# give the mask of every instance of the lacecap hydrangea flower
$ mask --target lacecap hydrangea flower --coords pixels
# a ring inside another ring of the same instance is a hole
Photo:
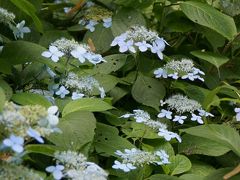
[[[72,72],[69,72],[66,78],[63,78],[61,81],[61,86],[59,86],[59,89],[55,89],[55,94],[61,96],[59,97],[64,98],[66,95],[71,94],[73,100],[79,99],[83,97],[89,97],[93,96],[93,92],[94,90],[98,90],[100,94],[100,97],[103,98],[105,97],[105,93],[104,88],[100,86],[99,82],[93,77],[88,75],[86,76],[79,76],[76,74]]]
[[[202,118],[205,117],[213,117],[213,115],[211,113],[207,112],[202,108],[201,104],[194,100],[180,94],[177,94],[170,97],[164,101],[161,101],[161,105],[162,107],[166,107],[168,109],[161,109],[161,111],[158,115],[159,118],[166,118],[172,120],[173,122],[177,122],[181,124],[183,124],[186,120],[190,119],[191,121],[195,121],[200,124],[202,124],[204,123]]]
[[[117,169],[119,169],[125,172],[129,172],[130,171],[139,168],[137,167],[142,167],[145,165],[153,164],[156,165],[162,165],[169,164],[169,156],[164,150],[160,150],[153,152],[149,152],[134,148],[130,149],[125,149],[123,152],[118,150],[114,153],[117,155],[118,155],[121,160],[122,161],[115,160],[113,165],[112,168]]]
[[[23,38],[25,33],[30,33],[31,31],[29,27],[25,27],[25,21],[23,20],[19,23],[15,23],[14,18],[15,20],[15,16],[16,17],[14,13],[10,12],[6,9],[0,7],[0,23],[2,23],[6,25],[12,30],[14,35],[16,39],[21,38]]]
[[[108,173],[96,164],[92,162],[88,162],[86,157],[83,154],[72,151],[68,150],[70,151],[56,152],[55,152],[54,156],[56,160],[56,165],[54,166],[50,166],[46,168],[46,171],[52,174],[55,180],[56,179],[61,179],[65,178],[75,180],[106,180],[108,175]]]
[[[234,110],[236,113],[236,120],[239,121],[240,121],[240,108],[235,108]]]
[[[43,137],[47,136],[54,132],[60,132],[60,129],[56,128],[59,121],[57,114],[56,114],[58,110],[57,106],[52,106],[47,109],[45,107],[38,105],[32,105],[20,106],[15,104],[11,102],[7,102],[4,106],[2,113],[0,113],[0,125],[4,127],[4,135],[9,136],[9,138],[5,138],[2,143],[3,146],[7,148],[11,148],[14,152],[18,153],[22,153],[24,149],[24,140],[32,138],[40,143],[44,143]]]
[[[158,36],[157,32],[152,31],[147,29],[143,26],[132,26],[129,30],[122,34],[118,36],[112,41],[111,46],[114,46],[118,45],[119,47],[119,51],[122,53],[129,51],[135,54],[137,50],[138,50],[142,52],[146,52],[147,50],[151,50],[152,53],[157,54],[162,61],[163,57],[163,50],[164,50],[167,43],[164,39]]]
[[[68,58],[72,57],[78,59],[80,63],[84,63],[86,60],[95,65],[102,62],[106,62],[100,54],[95,54],[95,53],[91,51],[91,49],[87,44],[79,43],[74,40],[70,40],[65,38],[61,38],[50,44],[49,49],[48,51],[44,51],[42,54],[42,56],[47,58],[51,58],[52,61],[57,62],[59,61],[61,57],[66,56]]]
[[[112,25],[112,15],[113,15],[112,11],[111,11],[92,2],[87,2],[84,7],[83,13],[83,17],[80,18],[79,24],[83,25],[87,29],[92,32],[96,31],[95,30],[95,26],[98,24],[102,23],[103,27],[108,28],[110,28]]]
[[[133,113],[131,114],[125,114],[120,117],[121,118],[129,118],[131,117],[135,119],[137,123],[142,123],[151,128],[154,129],[159,136],[164,138],[166,141],[170,141],[170,140],[175,138],[180,142],[182,141],[180,136],[177,134],[173,132],[167,130],[167,125],[156,120],[152,120],[149,114],[149,113],[146,112],[142,110],[137,109],[139,110],[133,110]]]
[[[180,79],[178,78],[184,79],[188,79],[192,81],[196,80],[197,79],[203,81],[205,80],[201,77],[201,75],[205,75],[204,72],[195,67],[191,59],[183,59],[178,61],[172,60],[168,62],[161,68],[159,68],[153,72],[156,78],[165,78]]]

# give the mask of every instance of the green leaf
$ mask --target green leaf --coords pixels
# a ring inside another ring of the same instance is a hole
[[[96,71],[103,74],[110,74],[111,72],[115,72],[121,68],[125,63],[128,55],[124,54],[112,54],[114,55],[105,56],[104,58],[107,62],[99,64],[96,65],[95,68]]]
[[[229,60],[229,58],[225,56],[220,55],[215,53],[209,52],[196,51],[192,51],[191,54],[198,58],[206,61],[210,63],[215,66],[215,67],[219,69],[219,67],[228,62]]]
[[[215,168],[212,166],[208,164],[201,161],[192,160],[191,163],[192,163],[192,167],[190,171],[187,172],[190,174],[195,174],[200,175],[204,177],[207,176],[214,171],[215,171]]]
[[[238,0],[220,0],[221,9],[227,14],[229,14],[231,16],[235,16],[240,14],[240,1]]]
[[[83,98],[81,99],[77,99],[79,100],[72,101],[65,106],[62,113],[63,117],[70,113],[77,111],[89,111],[94,112],[105,111],[113,108],[112,106],[105,102],[101,99],[93,98]]]
[[[156,174],[154,175],[153,175],[146,179],[147,180],[182,180],[179,178],[174,176],[170,176],[165,174]]]
[[[5,102],[6,98],[5,93],[3,89],[3,88],[0,87],[0,112],[2,112]]]
[[[207,27],[216,31],[220,34],[227,38],[229,40],[233,39],[237,32],[235,24],[233,18],[222,13],[206,3],[204,3],[193,1],[192,1],[181,2],[180,6],[182,10],[189,19],[199,24]]]
[[[25,41],[14,41],[10,43],[8,43],[6,44],[1,54],[0,55],[0,59],[6,61],[10,64],[13,65],[22,64],[28,62],[32,62],[36,61],[42,63],[43,63],[54,69],[55,68],[61,66],[57,63],[55,63],[50,59],[44,58],[46,57],[41,56],[42,52],[46,51],[46,48],[43,47],[37,44]]]
[[[103,24],[98,24],[94,32],[88,31],[87,32],[84,37],[83,41],[86,43],[87,43],[89,38],[91,39],[96,49],[96,52],[101,54],[109,50],[111,47],[110,45],[114,38],[112,34],[112,32],[110,28],[106,28],[101,25]]]
[[[191,168],[191,162],[186,156],[182,155],[178,155],[180,154],[177,155],[172,157],[170,157],[170,161],[171,163],[167,165],[166,166],[170,169],[170,173],[171,175],[175,175],[183,173],[190,170]]]
[[[95,140],[94,145],[97,152],[103,154],[101,155],[110,156],[115,156],[117,157],[115,153],[118,150],[130,149],[136,147],[132,144],[126,139],[119,136],[119,132],[118,129],[112,126],[106,125],[101,123],[97,123],[97,126]]]
[[[204,178],[204,180],[219,180],[224,178],[222,177],[228,173],[234,169],[232,168],[223,168],[219,169],[213,172]],[[230,180],[239,180],[240,178],[240,174],[238,174],[229,179]]]
[[[127,30],[132,26],[137,25],[141,25],[145,26],[146,24],[145,20],[142,14],[138,11],[128,8],[123,8],[119,11],[118,11],[116,15],[114,16],[113,17],[112,27],[111,28],[112,32],[115,37],[123,33]]]
[[[180,154],[181,153],[185,153],[186,155],[197,154],[201,154],[211,156],[220,156],[226,153],[231,150],[228,147],[221,144],[215,141],[205,138],[194,136],[187,134],[186,134],[182,136],[182,143],[181,143],[178,145]]]
[[[240,156],[240,137],[238,132],[234,129],[226,125],[222,124],[221,125],[215,124],[211,124],[209,125],[203,125],[186,129],[182,129],[181,131],[192,135],[209,139],[213,141],[215,141],[222,145],[227,147],[230,149],[239,156]]]
[[[111,75],[103,74],[97,74],[93,76],[95,77],[94,78],[99,82],[100,86],[104,88],[105,92],[107,92],[114,88],[119,81],[117,77]],[[93,91],[93,95],[99,95],[100,93],[98,89],[97,89]]]
[[[2,79],[0,79],[0,87],[4,90],[5,96],[7,101],[8,100],[12,97],[13,91],[9,84],[5,81]]]
[[[112,101],[113,104],[120,100],[122,98],[126,95],[128,94],[128,90],[121,88],[116,86],[116,87],[113,88],[109,93],[112,98],[113,98]]]
[[[126,123],[123,127],[122,125],[123,130],[122,128],[123,134],[124,132],[127,136],[129,139],[129,137],[134,138],[139,138],[154,139],[158,139],[160,138],[155,130],[149,127],[142,123],[130,122],[128,123]]]
[[[74,112],[67,115],[63,117],[58,125],[59,129],[63,132],[61,133],[55,133],[50,135],[47,139],[57,146],[62,148],[65,150],[73,150],[77,151],[81,150],[84,154],[87,154],[88,152],[94,137],[95,133],[96,124],[96,120],[94,116],[91,112],[79,111],[78,112]]]
[[[184,180],[194,180],[192,179],[197,180],[202,180],[205,178],[203,176],[195,174],[185,174],[179,177],[181,178],[179,179]]]
[[[138,102],[143,104],[154,108],[157,110],[159,110],[160,100],[164,98],[166,92],[164,87],[161,82],[155,79],[139,74],[136,81],[133,86],[131,92],[134,99]]]
[[[22,11],[32,18],[33,21],[38,31],[42,33],[43,31],[43,29],[42,24],[40,20],[36,14],[36,10],[35,8],[29,1],[25,0],[11,0],[11,2],[15,5]]]
[[[27,154],[30,153],[34,153],[41,154],[49,156],[54,156],[55,151],[60,151],[64,150],[63,148],[51,145],[41,144],[42,145],[38,144],[29,144],[25,146],[25,149]]]
[[[51,106],[51,104],[44,96],[37,94],[29,93],[25,92],[23,93],[17,93],[12,96],[12,99],[15,103],[23,105],[41,105],[47,108]]]

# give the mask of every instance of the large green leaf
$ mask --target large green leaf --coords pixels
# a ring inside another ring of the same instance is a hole
[[[146,179],[147,180],[162,180],[160,179],[165,180],[183,180],[179,178],[174,176],[170,176],[165,174],[156,174],[154,175],[153,175]]]
[[[136,147],[132,144],[126,139],[119,136],[119,132],[117,128],[101,123],[97,123],[97,127],[95,141],[94,143],[96,151],[101,154],[107,156],[111,156],[109,155],[115,156],[117,157],[115,153],[118,150],[130,149]]]
[[[46,57],[41,56],[42,52],[46,51],[46,48],[43,47],[37,44],[25,41],[14,41],[10,43],[8,43],[6,44],[3,49],[2,53],[0,54],[0,63],[2,63],[1,61],[6,61],[10,64],[12,65],[21,64],[28,62],[33,62],[35,61],[43,63],[47,65],[52,68],[60,67],[61,66],[57,63],[55,63],[49,59],[44,58]]]
[[[179,152],[181,153],[185,153],[186,155],[197,154],[201,154],[211,156],[219,156],[224,154],[231,150],[228,147],[221,144],[215,141],[209,139],[196,136],[188,135],[190,134],[186,134],[182,136],[182,143],[179,144]]]
[[[240,137],[238,132],[234,129],[226,125],[222,124],[221,125],[215,124],[212,124],[208,125],[203,125],[201,126],[193,127],[186,129],[182,129],[181,131],[185,132],[192,135],[209,139],[213,141],[215,141],[222,145],[227,147],[230,149],[239,156],[240,156]]]
[[[88,31],[87,32],[84,37],[83,41],[87,43],[89,39],[89,37],[92,41],[95,47],[97,52],[99,53],[103,53],[109,50],[111,47],[110,45],[114,38],[112,34],[112,32],[110,28],[106,28],[101,25],[103,24],[98,24],[94,32]]]
[[[47,108],[47,107],[51,106],[51,104],[44,96],[37,94],[29,93],[23,92],[25,93],[17,93],[12,96],[12,100],[16,103],[23,105],[41,105]]]
[[[192,51],[191,54],[199,58],[200,59],[204,60],[210,63],[215,66],[215,67],[219,69],[220,66],[228,62],[229,60],[229,58],[225,56],[220,55],[215,53],[210,52],[196,51]]]
[[[49,156],[54,156],[55,151],[60,151],[64,150],[63,148],[56,146],[52,145],[40,144],[42,145],[38,144],[29,144],[25,146],[25,149],[27,154],[30,153],[34,153],[41,154]]]
[[[36,27],[39,32],[43,32],[43,29],[42,24],[40,20],[36,14],[36,10],[35,8],[29,1],[25,0],[12,0],[10,1],[14,4],[22,11],[32,18],[33,21]]]
[[[219,169],[213,172],[204,178],[204,180],[219,180],[224,178],[222,177],[228,173],[234,169],[232,168],[223,168]],[[239,180],[240,178],[240,174],[238,174],[229,179],[230,180]]]
[[[12,97],[13,91],[9,84],[5,81],[2,79],[0,79],[0,86],[4,91],[6,98],[6,100],[8,100]]]
[[[136,81],[133,86],[131,92],[134,99],[138,102],[143,104],[154,108],[157,110],[159,110],[160,100],[164,98],[166,92],[164,87],[161,82],[157,80],[150,77],[145,76],[141,74],[139,74]]]
[[[114,36],[117,36],[123,33],[131,27],[131,26],[136,25],[141,25],[145,26],[146,24],[145,20],[142,14],[138,11],[128,8],[124,8],[117,12],[118,13],[114,16],[113,17],[113,21],[111,29]]]
[[[170,169],[170,174],[173,175],[175,175],[183,173],[190,170],[191,168],[191,162],[186,156],[182,155],[178,155],[180,154],[177,155],[172,157],[170,157],[170,161],[171,163],[166,166]]]
[[[57,146],[62,148],[65,150],[73,150],[77,151],[81,150],[84,154],[87,154],[93,140],[95,133],[96,124],[96,120],[94,116],[91,112],[77,111],[79,112],[74,112],[67,115],[62,119],[58,125],[58,126],[62,132],[63,133],[55,133],[50,135],[47,139]]]
[[[105,111],[111,109],[113,109],[113,107],[106,102],[101,99],[93,98],[83,98],[78,100],[72,101],[65,106],[62,113],[63,117],[70,113],[77,111],[89,111],[94,112]]]
[[[94,75],[94,78],[99,82],[100,86],[102,86],[104,88],[105,92],[107,92],[114,88],[117,84],[119,80],[118,79],[117,77],[111,75],[103,74],[98,74]],[[99,92],[99,90],[94,90],[93,95],[101,94]]]
[[[189,19],[199,24],[207,27],[216,31],[225,37],[229,40],[233,39],[237,32],[235,24],[233,18],[222,13],[206,3],[203,3],[195,1],[187,1],[181,3],[180,6],[182,10]]]
[[[125,63],[128,55],[124,54],[112,54],[114,55],[105,56],[104,58],[107,62],[99,64],[95,66],[95,70],[100,73],[105,74],[110,74],[111,72],[115,72],[121,68]]]

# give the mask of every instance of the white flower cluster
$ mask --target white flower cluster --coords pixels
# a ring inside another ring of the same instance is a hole
[[[133,117],[136,121],[138,123],[142,123],[149,127],[153,129],[157,132],[159,136],[164,138],[166,141],[170,141],[171,139],[175,138],[180,142],[182,141],[180,136],[177,134],[173,132],[167,130],[167,125],[158,121],[152,120],[149,114],[146,112],[142,110],[133,110],[133,114],[126,114],[121,116],[120,118],[128,118]]]
[[[183,124],[189,115],[190,113],[191,115],[191,119],[192,121],[196,121],[200,124],[202,124],[204,123],[202,117],[206,117],[210,116],[212,117],[214,116],[210,113],[203,110],[201,105],[196,101],[188,98],[185,96],[178,94],[172,96],[171,97],[164,101],[161,101],[161,106],[167,106],[167,109],[169,110],[163,109],[162,109],[160,113],[158,115],[159,118],[166,118],[178,123]],[[173,116],[173,112],[175,113],[174,118]]]
[[[88,97],[92,96],[93,90],[98,90],[100,94],[100,97],[103,98],[105,97],[105,93],[104,88],[100,86],[99,82],[93,77],[88,75],[89,76],[80,76],[80,77],[76,74],[72,72],[70,72],[66,78],[61,80],[61,84],[60,88],[58,84],[57,83],[54,87],[53,85],[51,90],[54,92],[52,93],[54,93],[62,98],[65,98],[66,95],[70,94],[71,91],[72,95],[72,100],[76,100],[81,98],[84,97]]]
[[[72,56],[74,58],[78,59],[80,63],[84,63],[87,60],[91,63],[95,65],[102,62],[106,62],[100,54],[96,54],[93,52],[92,52],[90,47],[86,44],[80,44],[74,40],[70,40],[65,38],[61,38],[50,44],[49,49],[48,51],[44,51],[42,54],[42,56],[47,58],[51,58],[52,61],[56,62],[60,61],[58,60],[65,55],[68,57]]]
[[[103,23],[103,27],[108,28],[110,28],[112,25],[112,12],[107,9],[97,5],[94,3],[90,1],[85,4],[86,10],[84,13],[84,17],[79,22],[79,24],[83,25],[87,29],[94,33],[95,29],[95,26],[100,23]]]
[[[163,59],[163,56],[162,51],[164,50],[167,43],[163,38],[160,38],[156,32],[149,30],[148,30],[143,26],[133,26],[127,31],[119,36],[115,37],[116,38],[112,41],[111,46],[116,46],[116,45],[120,46],[119,51],[123,53],[124,52],[129,51],[133,53],[136,53],[136,49],[138,49],[142,52],[146,52],[149,48],[150,49],[152,53],[157,54],[160,59]]]
[[[181,78],[182,79],[188,79],[192,81],[198,79],[202,81],[204,81],[204,79],[199,75],[205,75],[204,72],[203,72],[197,68],[195,68],[193,63],[192,60],[188,59],[183,59],[179,61],[172,60],[165,64],[163,68],[159,68],[153,72],[156,78],[167,78],[169,77],[175,79]]]
[[[47,109],[45,107],[38,105],[33,105],[19,106],[11,102],[7,102],[4,107],[2,112],[0,115],[0,125],[2,125],[7,133],[6,135],[10,135],[10,137],[3,140],[3,146],[7,148],[11,148],[14,152],[19,153],[23,152],[24,140],[25,139],[33,138],[40,143],[44,143],[43,137],[44,137],[54,132],[61,132],[57,127],[59,120],[56,114],[58,110],[57,106],[52,106]]]
[[[83,154],[71,151],[64,151],[62,152],[55,152],[54,156],[56,160],[56,166],[50,166],[46,168],[47,173],[48,172],[53,174],[54,179],[58,180],[64,178],[66,178],[74,180],[106,180],[108,175],[108,173],[106,172],[100,167],[96,164],[92,162],[88,162],[86,157]]]
[[[170,163],[168,154],[163,150],[159,150],[155,152],[148,152],[133,148],[131,149],[125,149],[124,152],[122,152],[118,150],[114,153],[117,154],[122,160],[122,162],[115,160],[113,165],[112,168],[117,169],[123,170],[124,172],[128,172],[135,169],[139,167],[141,167],[147,164],[163,165],[168,164]]]
[[[8,25],[11,30],[12,30],[14,35],[16,39],[21,38],[23,38],[25,33],[30,33],[31,31],[28,27],[24,27],[25,23],[25,21],[24,20],[19,23],[15,24],[17,23],[14,22],[15,16],[12,12],[9,12],[9,11],[5,9],[0,7],[0,23],[2,23]]]

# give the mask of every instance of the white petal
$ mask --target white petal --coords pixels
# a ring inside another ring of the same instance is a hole
[[[56,106],[52,106],[48,108],[48,113],[53,115],[57,113],[58,109],[58,107]]]
[[[12,146],[12,148],[15,152],[19,153],[23,152],[24,149],[23,148],[21,145],[16,144]]]
[[[47,58],[51,57],[52,55],[53,54],[48,51],[44,51],[41,55]]]
[[[58,62],[59,61],[59,57],[55,55],[52,55],[51,59],[55,62]]]
[[[58,50],[58,48],[54,46],[50,46],[49,49],[50,52],[53,53],[57,52]]]

